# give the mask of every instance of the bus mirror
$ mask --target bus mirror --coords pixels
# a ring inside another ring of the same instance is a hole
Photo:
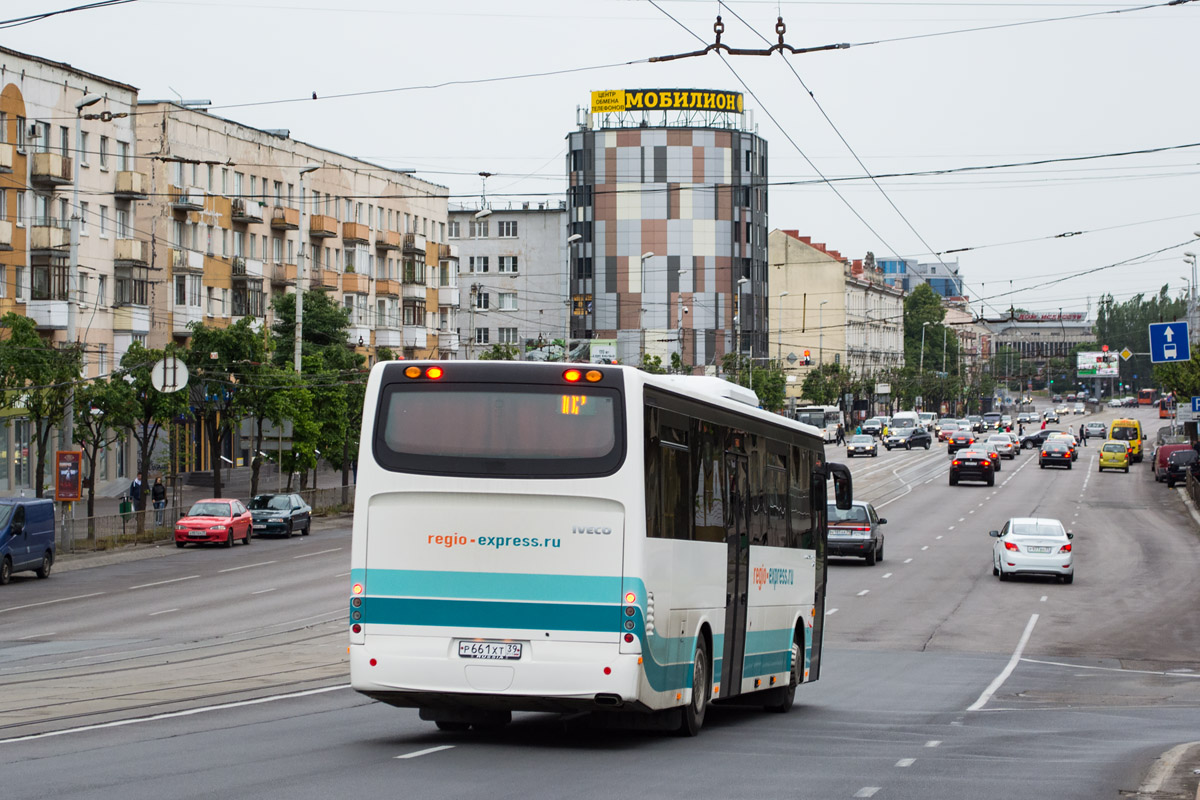
[[[848,468],[842,464],[829,462],[827,466],[828,472],[833,477],[836,506],[840,510],[847,510],[852,507],[853,495],[852,477]]]

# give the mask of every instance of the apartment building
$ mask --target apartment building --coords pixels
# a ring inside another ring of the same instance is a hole
[[[304,288],[328,291],[349,310],[351,323],[346,342],[373,360],[379,347],[409,358],[444,357],[455,345],[439,340],[438,327],[443,316],[454,321],[457,313],[457,251],[447,240],[446,189],[413,176],[292,139],[288,131],[257,129],[176,103],[158,101],[139,103],[136,130],[150,201],[139,206],[138,227],[151,237],[149,268],[165,279],[152,281],[146,296],[151,318],[151,347],[188,340],[193,322],[220,327],[249,316],[259,325],[272,325],[271,297]],[[307,257],[301,272],[301,245]]]
[[[136,146],[132,116],[139,94],[135,87],[77,69],[70,65],[0,47],[0,223],[0,313],[15,312],[33,319],[43,336],[56,343],[67,343],[69,324],[75,322],[74,340],[84,342],[84,376],[95,377],[109,374],[133,339],[144,341],[150,332],[147,316],[137,304],[136,280],[145,280],[149,241],[134,223],[138,201],[146,197],[135,158]],[[17,410],[8,413],[0,432],[0,493],[29,488],[35,454],[29,420]],[[126,478],[129,471],[129,447],[116,447],[99,459],[97,481]],[[77,211],[79,218],[79,263],[78,306],[69,302],[71,223]],[[55,436],[50,447],[67,444]]]
[[[467,304],[460,322],[464,344],[459,356],[472,359],[497,344],[514,346],[527,358],[558,357],[549,345],[553,340],[565,338],[568,323],[566,245],[566,203],[526,203],[503,209],[491,205],[485,208],[452,207],[449,214],[448,238],[460,246],[461,289]],[[441,319],[439,332],[454,333],[453,320]]]

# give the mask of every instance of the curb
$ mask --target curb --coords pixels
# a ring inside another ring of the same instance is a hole
[[[1196,778],[1200,770],[1200,740],[1177,745],[1164,752],[1156,759],[1147,772],[1135,796],[1147,800],[1159,798],[1163,800],[1186,800],[1193,797],[1200,798],[1200,779]]]
[[[58,572],[69,572],[77,570],[162,557],[183,552],[174,546],[174,541],[169,539],[159,543],[132,545],[111,551],[86,551],[59,555],[54,562],[53,571]],[[352,512],[346,512],[326,516],[313,518],[313,531],[318,532],[339,526],[337,524],[351,520],[353,516]]]

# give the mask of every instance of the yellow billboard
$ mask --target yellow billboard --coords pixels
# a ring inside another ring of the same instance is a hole
[[[591,92],[591,113],[609,113],[640,110],[706,110],[743,113],[743,95],[737,92],[688,89],[647,89],[627,90],[600,90]]]

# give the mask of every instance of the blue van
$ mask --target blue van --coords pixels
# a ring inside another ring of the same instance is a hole
[[[48,577],[55,558],[55,513],[52,499],[16,498],[0,498],[0,585],[8,584],[14,572],[34,570],[40,579]]]

